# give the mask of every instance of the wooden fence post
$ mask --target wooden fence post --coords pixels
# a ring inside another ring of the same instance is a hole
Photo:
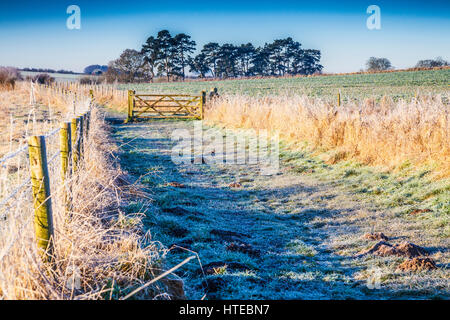
[[[77,169],[81,151],[80,148],[80,136],[79,138],[80,132],[80,119],[79,117],[77,118],[73,118],[71,121],[71,136],[72,142],[71,140],[72,150],[72,170],[74,173]]]
[[[85,114],[84,114],[79,117],[79,142],[80,146],[79,147],[80,151],[79,155],[79,159],[81,159],[83,158],[84,150],[84,144],[85,138],[84,140],[84,135],[85,129],[84,131],[85,123]]]
[[[70,158],[72,144],[71,137],[71,123],[69,122],[63,122],[62,124],[61,122],[60,137],[60,145],[61,161],[61,165],[62,181],[66,181],[65,180],[68,174]]]
[[[134,99],[134,93],[136,93],[132,90],[128,90],[128,113],[127,122],[131,122],[133,117],[133,113]]]
[[[83,128],[84,138],[84,142],[88,141],[87,140],[87,135],[88,119],[88,112],[86,111],[83,115]]]
[[[203,120],[204,116],[204,105],[206,102],[206,91],[204,90],[203,89],[202,94],[200,101],[200,120]]]
[[[60,142],[61,164],[61,173],[63,184],[66,182],[66,178],[71,175],[71,170],[70,161],[72,141],[71,140],[71,124],[72,123],[68,122],[61,123],[60,136]],[[69,200],[68,194],[68,190],[70,190],[70,186],[65,184],[63,194],[63,199],[66,210],[66,213],[70,211],[71,207],[71,204]]]
[[[86,117],[85,130],[86,140],[88,140],[89,131],[90,125],[90,119],[91,111],[87,111],[89,112],[86,112]]]
[[[31,178],[34,207],[34,225],[38,249],[42,255],[48,261],[52,259],[53,251],[52,239],[53,235],[53,227],[52,208],[50,194],[50,184],[46,152],[45,137],[43,136],[31,136],[28,140]]]
[[[341,106],[341,94],[340,89],[337,95],[337,105],[340,106]]]

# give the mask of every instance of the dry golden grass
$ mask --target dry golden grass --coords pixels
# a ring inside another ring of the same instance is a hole
[[[305,96],[274,96],[259,98],[244,96],[228,96],[218,99],[207,108],[205,118],[209,123],[238,128],[264,129],[278,131],[283,139],[297,143],[306,141],[312,149],[318,152],[328,151],[328,162],[332,163],[345,159],[355,159],[365,164],[395,167],[407,160],[415,164],[433,163],[440,178],[450,176],[450,125],[448,95],[422,96],[418,100],[394,102],[386,96],[379,104],[369,98],[363,102],[351,102],[341,107],[337,107],[326,101]]]
[[[98,104],[102,105],[106,105],[110,107],[115,110],[122,112],[126,112],[128,105],[128,100],[127,91],[123,90],[118,90],[113,87],[109,86],[98,86],[100,87],[93,86],[95,100]]]
[[[68,84],[64,84],[64,88],[77,92],[81,92],[87,96],[92,89],[96,104],[107,106],[114,110],[121,112],[126,112],[128,104],[128,94],[126,90],[117,90],[117,84],[111,84],[89,85],[81,85],[75,82]]]

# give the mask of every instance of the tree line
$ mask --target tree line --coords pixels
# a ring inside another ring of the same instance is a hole
[[[38,68],[22,68],[24,69],[19,69],[19,71],[31,72],[48,73],[53,73],[66,74],[71,74],[76,75],[81,74],[73,71],[61,69],[59,70]]]
[[[132,49],[126,49],[119,58],[109,63],[107,71],[105,75],[108,81],[132,82],[137,81],[152,81],[158,77],[164,77],[167,81],[176,80],[184,80],[187,76],[194,75],[201,78],[211,77],[216,78],[234,78],[256,76],[308,75],[321,72],[323,67],[320,63],[321,51],[312,49],[303,49],[300,43],[290,37],[276,40],[261,47],[256,47],[251,43],[237,45],[226,43],[221,45],[215,42],[206,43],[195,56],[196,44],[189,35],[182,33],[172,36],[168,30],[163,30],[158,32],[156,36],[150,36],[142,46],[140,51]]]
[[[366,63],[367,71],[383,71],[390,70],[394,69],[389,59],[385,58],[370,57]],[[427,68],[425,69],[440,67],[445,67],[450,65],[449,62],[445,60],[441,57],[438,57],[434,59],[419,60],[414,68]]]

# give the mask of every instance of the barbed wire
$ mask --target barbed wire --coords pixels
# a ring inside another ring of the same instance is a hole
[[[19,235],[23,234],[22,231],[27,227],[29,227],[33,220],[32,216],[30,216],[29,218],[28,216],[28,221],[25,221],[20,228],[19,232],[15,232],[14,234],[14,238],[11,240],[10,240],[8,245],[3,247],[0,252],[0,261],[4,260],[3,259],[9,252],[13,246],[19,238]]]
[[[0,206],[0,210],[7,205],[9,201],[15,197],[19,192],[31,182],[31,177],[25,180],[3,199],[1,199]],[[15,151],[8,154],[1,158],[0,159],[0,167],[7,168],[6,162],[14,158],[23,153],[28,151],[28,145],[24,145]],[[56,128],[47,133],[43,135],[46,140],[54,136],[60,132],[61,128]],[[55,159],[62,153],[59,149],[48,159],[47,163],[48,165],[52,164]],[[5,211],[0,217],[2,220],[6,215]],[[9,209],[6,210],[9,211]]]
[[[14,189],[14,191],[7,195],[5,199],[3,199],[0,203],[0,209],[7,204],[7,202],[16,196],[22,188],[26,186],[27,184],[31,182],[31,178],[27,178],[24,182]],[[52,164],[55,159],[62,153],[59,149],[58,151],[49,158],[47,162],[48,165]],[[6,159],[1,159],[6,161],[6,160],[10,159],[24,151],[28,149],[28,146],[25,147],[18,150],[13,154],[12,154]],[[59,132],[60,129],[56,129],[58,130],[53,130],[53,131],[46,135],[46,137],[49,137],[53,135],[58,132]]]
[[[28,178],[12,192],[4,199],[0,202],[0,208],[1,208],[7,204],[9,200],[10,200],[16,196],[25,186],[31,182],[31,178]]]
[[[60,130],[60,128],[57,128],[53,130],[44,135],[45,138],[49,138],[53,136],[59,132]]]
[[[27,151],[28,151],[28,145],[24,145],[26,146],[21,147],[15,151],[6,155],[2,158],[0,158],[0,165],[2,165],[5,169],[6,167],[6,166],[1,164],[15,157],[21,153]]]
[[[61,151],[57,151],[54,155],[49,158],[51,159],[48,159],[47,163],[48,165],[52,163],[61,153]]]

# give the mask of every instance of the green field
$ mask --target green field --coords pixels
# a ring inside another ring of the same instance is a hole
[[[442,70],[416,71],[370,74],[340,75],[313,77],[269,79],[255,79],[212,81],[203,81],[143,84],[128,84],[120,85],[119,89],[133,89],[141,93],[145,92],[160,93],[175,93],[198,94],[202,90],[208,90],[213,87],[217,87],[220,94],[242,94],[254,96],[261,96],[275,94],[305,94],[310,96],[334,99],[340,89],[343,100],[354,99],[363,99],[372,97],[379,98],[386,95],[390,96],[396,100],[401,98],[408,99],[417,94],[430,94],[449,93],[450,75],[450,69]]]

